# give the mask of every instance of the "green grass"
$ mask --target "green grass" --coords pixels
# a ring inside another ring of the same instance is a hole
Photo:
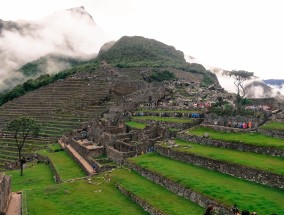
[[[128,170],[122,169],[118,169],[113,172],[112,177],[115,181],[125,189],[129,191],[147,202],[155,208],[161,211],[165,214],[178,214],[182,215],[193,214],[202,214],[205,210],[196,204],[189,201],[173,193],[159,185],[156,184],[142,177],[133,171],[129,172]]]
[[[175,143],[181,146],[177,148],[172,148],[172,150],[198,155],[203,157],[210,158],[215,160],[222,161],[245,166],[257,169],[271,172],[277,174],[284,175],[284,157],[275,157],[259,154],[248,152],[242,152],[234,150],[202,145],[194,143],[181,140],[176,140]],[[191,146],[191,149],[186,147]]]
[[[58,151],[62,150],[62,148],[60,144],[56,143],[54,144],[49,144],[48,147],[50,150],[54,152],[54,151]]]
[[[39,189],[32,190],[27,192],[27,202],[29,214],[34,215],[92,215],[97,214],[101,215],[120,214],[146,215],[147,213],[143,211],[140,207],[135,204],[128,198],[117,190],[112,182],[106,182],[102,180],[102,177],[97,177],[93,179],[94,184],[84,180],[81,180],[73,182],[64,183]]]
[[[271,122],[267,123],[260,127],[263,129],[270,130],[279,130],[284,131],[284,123],[278,122]]]
[[[191,119],[182,118],[166,117],[150,116],[136,116],[131,118],[134,120],[141,120],[145,121],[149,120],[156,121],[166,122],[179,123],[191,123],[194,121]]]
[[[50,159],[54,165],[62,181],[65,181],[69,179],[87,176],[85,174],[78,164],[70,157],[69,157],[65,151],[58,151],[60,152],[48,153],[47,155]]]
[[[247,144],[259,146],[269,147],[284,148],[284,140],[279,138],[276,138],[265,135],[258,133],[246,133],[248,132],[242,133],[231,133],[219,131],[216,131],[208,128],[202,127],[197,127],[190,129],[186,132],[189,134],[197,135],[198,136],[203,136],[206,132],[209,136],[209,138],[217,140],[232,142],[241,142]]]
[[[42,187],[56,183],[54,181],[53,174],[49,166],[50,165],[42,164],[37,164],[29,168],[23,170],[23,176],[20,176],[20,170],[8,171],[7,170],[6,175],[11,175],[12,177],[12,191],[26,190],[35,188]]]
[[[135,111],[135,113],[139,113],[141,112],[146,113],[144,112],[157,113],[202,113],[202,111],[198,110],[152,110],[140,109],[142,110]]]
[[[147,124],[141,123],[130,121],[124,123],[127,124],[125,125],[138,129],[143,129],[147,126],[145,125]]]
[[[283,190],[268,187],[250,182],[227,175],[188,164],[167,158],[154,153],[149,153],[144,155],[130,159],[129,161],[135,163],[144,168],[157,173],[163,176],[181,184],[185,187],[190,188],[204,195],[229,207],[236,203],[242,210],[247,209],[251,211],[257,211],[262,214],[270,214],[274,212],[278,214],[283,214],[284,210],[284,194]]]

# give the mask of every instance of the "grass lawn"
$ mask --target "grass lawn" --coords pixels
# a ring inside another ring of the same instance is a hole
[[[20,170],[8,171],[6,171],[6,175],[11,175],[12,177],[12,191],[16,191],[23,190],[32,189],[49,185],[56,183],[54,181],[53,174],[49,166],[50,165],[42,164],[37,164],[29,168],[24,169],[23,172],[23,176],[20,176]]]
[[[146,126],[146,124],[142,123],[140,123],[132,121],[127,121],[129,122],[125,122],[126,125],[137,129],[144,129]]]
[[[284,131],[284,123],[278,122],[271,122],[267,123],[260,127],[263,129],[270,130],[279,130]]]
[[[181,146],[176,148],[170,148],[173,150],[179,151],[187,153],[191,153],[196,155],[230,163],[237,164],[253,168],[267,171],[275,173],[275,174],[284,175],[284,157],[276,157],[248,152],[242,152],[234,150],[202,145],[194,143],[181,140],[176,140],[175,143]],[[186,147],[191,146],[191,149]]]
[[[189,201],[175,194],[161,186],[154,183],[144,178],[133,171],[129,172],[128,170],[122,169],[116,169],[112,174],[112,178],[125,189],[131,192],[140,198],[144,200],[152,206],[165,214],[177,214],[181,215],[196,214],[203,214],[204,209],[196,204]]]
[[[203,136],[206,132],[209,136],[209,138],[217,140],[232,142],[241,142],[247,144],[259,146],[271,147],[284,148],[284,140],[279,138],[276,138],[265,135],[258,133],[231,133],[219,131],[215,131],[215,130],[203,127],[196,127],[191,129],[187,130],[187,133],[199,136]]]
[[[58,152],[48,153],[47,155],[50,159],[54,165],[57,171],[60,176],[62,181],[65,181],[69,179],[81,177],[87,176],[86,175],[78,164],[69,156],[67,154],[65,151],[60,151]]]
[[[95,184],[89,183],[85,180],[81,180],[73,182],[68,182],[33,190],[26,192],[28,209],[29,214],[36,215],[95,215],[93,214],[104,215],[121,214],[146,215],[147,213],[142,210],[139,206],[135,204],[127,197],[119,192],[112,182],[106,182],[102,180],[102,177],[92,179]]]
[[[229,207],[233,207],[233,204],[237,204],[242,210],[246,209],[250,211],[256,211],[261,214],[270,214],[273,212],[279,214],[283,214],[284,210],[284,194],[283,190],[268,187],[250,182],[227,175],[185,163],[173,160],[159,155],[155,153],[149,153],[144,155],[129,159],[129,161],[137,164],[142,167],[159,174],[181,184],[186,187],[190,188]]]
[[[192,119],[180,118],[170,117],[166,117],[150,116],[136,116],[131,118],[134,120],[146,120],[144,121],[148,120],[157,121],[165,122],[182,123],[192,123],[193,121]]]
[[[143,110],[135,111],[135,113],[139,113],[141,112],[146,113],[144,112],[157,113],[202,113],[202,111],[198,110],[145,110],[141,109]]]

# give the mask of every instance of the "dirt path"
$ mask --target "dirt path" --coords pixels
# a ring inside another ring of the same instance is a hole
[[[74,148],[69,145],[65,146],[64,143],[62,143],[59,139],[59,143],[62,147],[63,148],[67,147],[70,151],[79,161],[85,168],[89,173],[89,175],[94,174],[94,170],[92,166],[77,152]]]
[[[9,205],[7,213],[7,215],[20,215],[21,213],[21,194],[19,193],[14,193],[13,191],[12,195]]]

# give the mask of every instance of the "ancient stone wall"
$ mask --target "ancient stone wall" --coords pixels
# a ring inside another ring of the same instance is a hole
[[[173,159],[178,160],[185,162],[190,163],[210,169],[223,173],[231,175],[251,181],[277,188],[284,188],[284,176],[265,171],[243,166],[236,164],[228,163],[200,156],[192,154],[173,150],[170,148],[157,145],[155,147],[156,151],[162,155],[169,157]]]
[[[11,195],[11,177],[9,176],[4,175],[0,173],[0,214],[1,212],[5,214],[7,210],[10,201]]]
[[[241,151],[245,151],[259,153],[273,156],[277,156],[284,157],[284,149],[281,148],[269,147],[258,146],[254,145],[246,144],[242,142],[229,142],[213,140],[207,137],[202,137],[191,135],[177,134],[177,139],[181,139],[182,140],[196,143],[204,145],[214,146],[224,148],[228,148]]]
[[[270,136],[278,138],[280,138],[284,139],[284,131],[278,130],[271,130],[263,129],[259,128],[258,130],[259,132],[264,134]]]
[[[109,158],[115,162],[119,164],[123,164],[127,158],[135,156],[135,152],[134,151],[126,152],[121,152],[117,150],[110,146],[106,146],[106,153]]]
[[[190,201],[194,202],[202,207],[206,208],[209,205],[213,205],[215,210],[219,212],[221,213],[219,214],[231,214],[231,210],[220,204],[210,199],[191,189],[183,186],[180,184],[157,173],[144,169],[139,166],[135,164],[130,162],[126,162],[126,165],[137,172],[141,175],[158,184],[165,187],[178,195],[190,200]]]

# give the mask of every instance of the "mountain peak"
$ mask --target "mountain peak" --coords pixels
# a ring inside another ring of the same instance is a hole
[[[67,10],[69,13],[70,11],[72,15],[82,18],[82,17],[86,17],[91,20],[94,24],[94,20],[93,18],[86,10],[84,6],[79,6],[81,7],[76,7],[68,9]]]

